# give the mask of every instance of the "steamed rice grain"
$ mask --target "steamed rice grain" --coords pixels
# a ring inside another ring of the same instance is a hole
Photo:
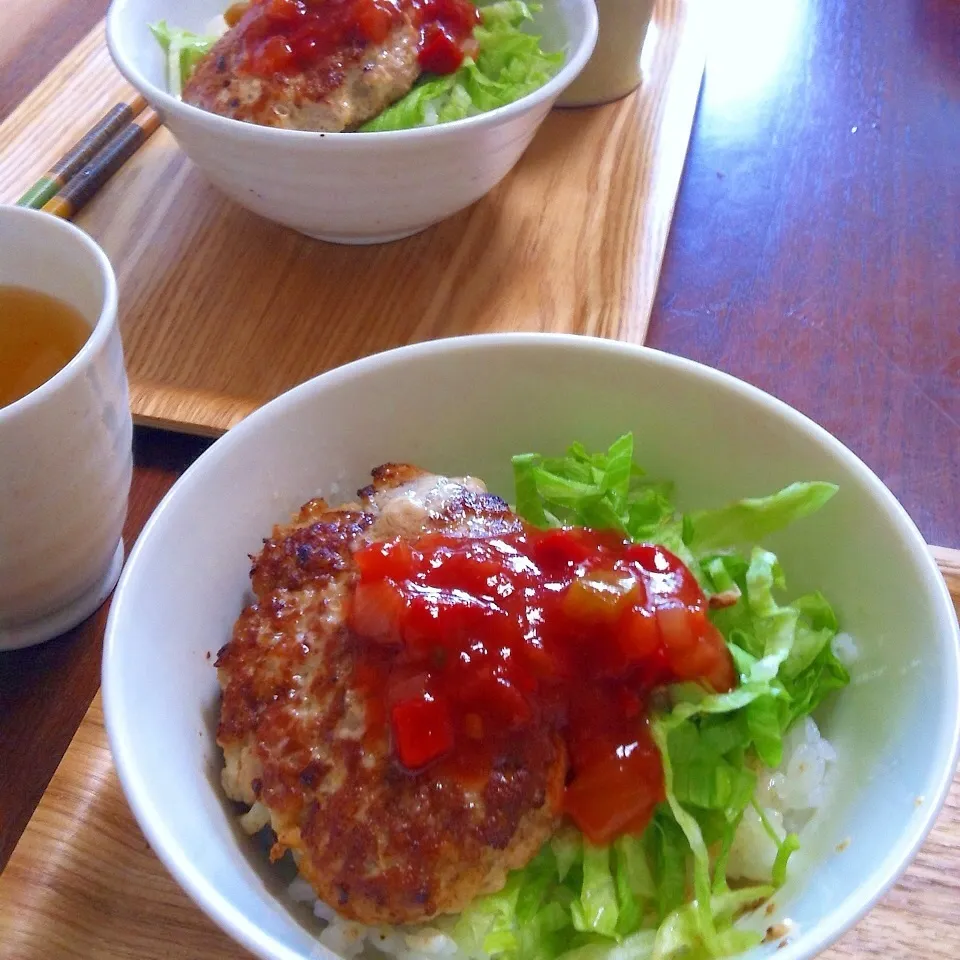
[[[789,832],[800,834],[818,810],[828,803],[831,775],[837,759],[836,750],[821,734],[815,721],[808,716],[794,724],[784,737],[782,762],[776,769],[762,768],[758,773],[758,785],[755,798],[764,815],[781,840]],[[760,882],[770,881],[777,847],[765,828],[757,811],[748,806],[732,844],[728,864],[728,877]]]

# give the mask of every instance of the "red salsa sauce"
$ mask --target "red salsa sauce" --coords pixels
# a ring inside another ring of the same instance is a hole
[[[361,51],[370,44],[383,44],[392,30],[408,19],[418,31],[418,58],[421,68],[428,73],[447,74],[456,71],[463,61],[465,45],[470,44],[474,29],[481,21],[481,14],[470,0],[253,0],[238,26],[245,44],[247,73],[265,77],[290,75],[306,71],[332,57]]]
[[[614,533],[575,528],[542,531],[526,526],[522,532],[483,540],[430,533],[413,542],[399,540],[372,544],[356,553],[359,576],[348,613],[350,629],[361,641],[358,675],[373,726],[388,724],[395,759],[411,773],[436,766],[466,779],[487,777],[502,739],[544,723],[563,739],[570,763],[562,809],[593,842],[606,843],[622,833],[642,832],[664,794],[662,766],[647,723],[647,702],[652,691],[668,682],[697,681],[716,691],[730,690],[737,683],[732,660],[718,631],[707,618],[707,602],[694,577],[678,558],[660,546],[633,543]]]

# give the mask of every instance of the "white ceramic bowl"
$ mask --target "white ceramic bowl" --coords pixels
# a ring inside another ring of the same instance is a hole
[[[559,95],[584,67],[595,45],[598,26],[593,0],[548,0],[531,29],[543,38],[544,49],[565,51],[565,64],[545,86],[512,104],[472,118],[428,128],[371,134],[302,132],[261,127],[217,116],[182,102],[166,93],[163,54],[147,26],[160,20],[199,32],[230,3],[226,0],[113,0],[107,16],[107,41],[118,68],[158,112],[183,149],[215,185],[239,204],[262,216],[319,239],[343,243],[385,242],[415,233],[471,205],[497,185],[516,164]]]
[[[677,482],[680,507],[719,505],[732,498],[766,493],[801,478],[835,481],[841,490],[823,511],[770,540],[798,592],[822,587],[861,646],[855,681],[820,719],[841,758],[834,803],[791,866],[792,879],[776,898],[778,912],[763,925],[789,915],[798,929],[776,960],[811,958],[861,916],[901,873],[933,823],[953,775],[958,743],[960,635],[946,587],[911,520],[879,480],[845,447],[803,416],[747,384],[689,361],[626,344],[576,337],[519,334],[441,340],[372,356],[312,380],[265,406],[219,440],[182,478],[156,511],[133,552],[115,597],[106,638],[102,684],[107,727],[123,788],[154,850],[197,903],[239,942],[263,959],[300,960],[331,955],[317,944],[310,918],[290,908],[275,873],[240,834],[218,787],[220,755],[214,741],[219,688],[207,654],[224,643],[248,592],[248,557],[274,525],[315,494],[350,496],[384,460],[410,461],[433,471],[481,475],[496,492],[511,495],[510,456],[520,451],[560,452],[574,439],[596,448],[633,429],[640,461],[654,474]]]

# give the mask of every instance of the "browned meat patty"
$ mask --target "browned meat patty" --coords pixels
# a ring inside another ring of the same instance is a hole
[[[345,625],[344,607],[355,578],[353,550],[371,541],[418,536],[431,529],[459,535],[494,536],[517,530],[520,522],[500,499],[487,493],[477,480],[447,480],[404,465],[386,465],[373,472],[374,483],[359,493],[359,503],[332,510],[322,499],[307,503],[289,526],[277,527],[254,562],[251,574],[255,600],[239,617],[231,641],[220,651],[217,662],[223,694],[218,740],[224,752],[223,786],[229,797],[253,805],[242,821],[251,833],[269,823],[275,832],[274,858],[291,849],[300,871],[321,898],[345,917],[369,924],[415,922],[462,909],[478,895],[501,888],[509,870],[524,866],[535,854],[556,826],[566,771],[564,745],[547,726],[506,741],[482,783],[465,783],[439,765],[414,775],[400,767],[392,755],[385,729],[368,723],[368,707],[358,689],[358,641]]]
[[[327,132],[352,130],[374,117],[409,91],[421,73],[417,57],[418,31],[405,13],[397,13],[397,21],[382,43],[352,42],[341,47],[335,54],[320,58],[301,71],[265,71],[250,67],[251,37],[264,28],[264,3],[253,3],[237,24],[223,35],[204,60],[199,64],[183,91],[183,101],[219,115],[260,125],[292,129]]]

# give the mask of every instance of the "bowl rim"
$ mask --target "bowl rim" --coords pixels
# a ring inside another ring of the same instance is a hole
[[[501,124],[526,113],[544,102],[552,102],[581,72],[595,49],[599,28],[599,20],[594,0],[574,0],[586,17],[586,29],[574,44],[564,65],[547,83],[511,103],[477,115],[441,124],[391,131],[371,131],[358,138],[355,132],[320,132],[267,127],[218,115],[186,103],[150,81],[140,69],[136,60],[119,41],[119,27],[126,14],[129,0],[111,0],[106,17],[106,40],[111,57],[121,74],[159,111],[176,114],[208,124],[210,132],[244,137],[248,140],[274,141],[277,146],[312,143],[327,141],[343,146],[367,141],[381,145],[430,138],[450,137],[467,130],[480,130]]]
[[[383,367],[430,355],[472,350],[477,347],[537,350],[545,345],[587,353],[629,355],[640,363],[649,363],[698,377],[767,410],[790,427],[803,432],[833,453],[844,466],[869,485],[886,507],[886,518],[896,527],[911,558],[936,597],[938,610],[949,627],[940,642],[945,658],[944,667],[954,675],[953,709],[945,713],[937,736],[942,745],[941,768],[932,779],[934,789],[926,794],[923,814],[911,822],[908,846],[898,855],[894,849],[848,897],[820,919],[814,928],[802,931],[777,955],[784,960],[810,960],[836,941],[875,905],[907,869],[934,825],[953,782],[960,753],[960,629],[948,589],[919,530],[899,502],[867,465],[827,430],[780,399],[736,377],[700,363],[645,346],[574,334],[526,333],[494,333],[445,338],[382,351],[327,371],[289,390],[253,412],[205,451],[182,475],[164,497],[143,528],[117,586],[106,627],[102,663],[102,694],[105,725],[119,780],[132,811],[157,856],[191,898],[219,927],[262,960],[301,960],[300,955],[282,945],[246,917],[195,868],[187,851],[182,850],[152,807],[148,786],[141,782],[137,752],[127,740],[122,680],[113,669],[122,619],[126,619],[127,584],[139,575],[140,556],[150,549],[154,530],[168,513],[204,479],[204,475],[232,455],[233,448],[307,398],[339,383]],[[338,957],[317,942],[318,955]]]

